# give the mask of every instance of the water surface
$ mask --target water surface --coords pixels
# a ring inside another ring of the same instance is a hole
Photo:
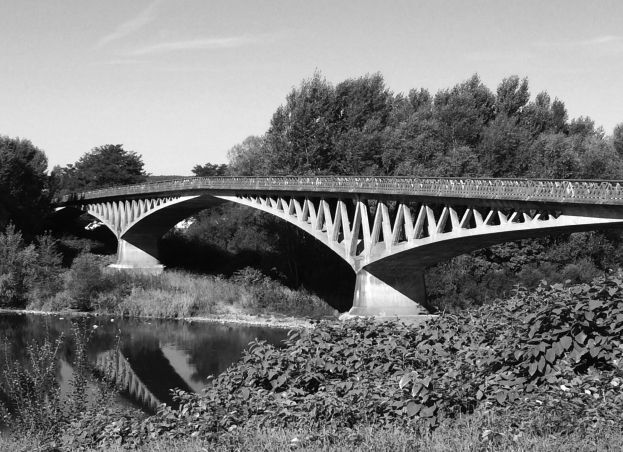
[[[229,324],[164,320],[129,319],[105,317],[67,318],[61,315],[0,314],[0,343],[6,345],[9,361],[16,361],[23,366],[27,365],[26,348],[31,343],[41,344],[47,335],[52,341],[63,335],[65,339],[59,351],[59,362],[56,371],[62,394],[69,390],[68,384],[72,374],[71,364],[76,349],[72,336],[72,322],[86,322],[88,330],[93,332],[88,347],[89,362],[94,366],[114,350],[117,339],[121,340],[119,363],[114,363],[117,368],[128,368],[123,375],[126,388],[124,396],[127,402],[140,405],[146,408],[150,405],[147,401],[172,404],[170,389],[177,388],[198,393],[208,385],[208,376],[216,376],[241,357],[243,351],[251,341],[260,340],[278,346],[287,335],[287,330],[275,328]],[[5,359],[3,351],[0,360],[0,379],[5,366]]]

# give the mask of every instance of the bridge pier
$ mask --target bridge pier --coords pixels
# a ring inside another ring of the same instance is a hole
[[[429,312],[426,308],[426,291],[424,279],[424,274],[423,270],[412,272],[399,278],[397,274],[395,281],[391,281],[392,286],[378,278],[366,270],[362,269],[357,272],[353,305],[348,315],[359,316],[390,317],[397,317],[405,318],[416,316],[428,316]]]
[[[158,239],[152,237],[135,242],[139,247],[119,237],[118,241],[117,262],[109,266],[109,268],[142,272],[142,273],[159,274],[164,270],[164,266],[160,262],[158,258]]]

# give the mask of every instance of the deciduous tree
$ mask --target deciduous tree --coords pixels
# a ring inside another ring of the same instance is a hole
[[[36,147],[28,140],[16,138],[15,139],[0,135],[0,230],[4,229],[9,222],[13,222],[20,231],[36,231],[49,209],[49,192],[47,188],[47,158],[44,152]]]
[[[55,169],[54,175],[61,178],[64,190],[77,191],[140,183],[146,180],[147,174],[144,170],[144,164],[140,155],[133,151],[127,151],[123,149],[123,145],[114,145],[108,144],[93,149],[82,156],[78,162],[65,168]]]
[[[192,170],[195,176],[201,177],[220,176],[224,176],[228,174],[228,164],[216,164],[206,163],[204,166],[196,165]]]

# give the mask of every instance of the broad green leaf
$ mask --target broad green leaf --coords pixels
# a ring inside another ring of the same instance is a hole
[[[591,321],[593,320],[595,315],[594,312],[590,311],[587,311],[585,314],[585,316],[586,320]]]
[[[422,405],[416,403],[412,400],[408,402],[406,409],[408,415],[412,417],[418,414],[422,407]]]
[[[548,362],[552,363],[555,361],[556,357],[556,353],[554,349],[555,348],[550,348],[545,354],[545,358]]]
[[[543,373],[546,363],[545,359],[542,355],[538,362],[538,370],[542,373]]]
[[[589,308],[590,310],[594,310],[602,306],[602,301],[600,300],[590,300],[589,303]]]
[[[531,363],[528,370],[530,375],[532,376],[533,375],[536,373],[538,366],[538,365],[536,362],[532,362],[534,363]]]

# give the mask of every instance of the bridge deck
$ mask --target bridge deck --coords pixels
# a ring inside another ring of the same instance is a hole
[[[194,177],[101,189],[67,195],[57,200],[58,204],[63,204],[90,199],[97,199],[172,192],[199,190],[277,192],[297,192],[389,195],[404,196],[448,198],[460,198],[533,202],[623,205],[623,181],[555,180],[517,179],[455,178],[384,177],[342,176],[284,176],[282,177]]]

